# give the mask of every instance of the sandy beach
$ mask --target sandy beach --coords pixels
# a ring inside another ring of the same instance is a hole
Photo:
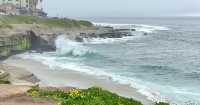
[[[87,88],[94,86],[96,86],[101,87],[110,91],[118,94],[122,96],[129,97],[133,98],[140,101],[145,105],[151,105],[154,103],[153,102],[147,99],[147,97],[137,92],[137,89],[135,89],[131,87],[128,85],[122,85],[117,82],[114,81],[109,78],[105,77],[97,77],[92,75],[84,74],[86,73],[77,72],[70,70],[53,70],[51,69],[47,66],[36,61],[30,60],[25,60],[15,56],[13,56],[3,62],[4,64],[9,65],[13,67],[22,68],[17,70],[19,71],[17,72],[28,72],[33,74],[40,80],[39,84],[41,85],[39,86],[45,86],[64,87],[75,87],[84,89]],[[22,84],[24,83],[22,82],[21,82]]]

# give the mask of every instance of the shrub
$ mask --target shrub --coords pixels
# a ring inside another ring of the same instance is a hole
[[[63,91],[59,90],[54,91],[46,90],[39,90],[39,87],[37,86],[35,87],[34,87],[28,91],[28,95],[35,97],[46,97],[51,98],[58,102],[58,105],[142,105],[142,103],[133,99],[129,98],[122,97],[117,95],[118,94],[112,93],[110,92],[97,87],[93,87],[88,89],[79,90],[81,89],[72,89],[68,92]],[[161,102],[159,103],[154,104],[156,105],[169,105],[169,104]]]
[[[39,97],[40,93],[39,95],[39,85],[35,85],[37,86],[33,86],[29,91],[28,89],[27,95],[30,96],[35,97]]]
[[[0,23],[3,25],[0,25],[0,28],[12,28],[10,24],[38,24],[52,26],[57,26],[69,28],[76,27],[92,27],[93,25],[92,23],[88,21],[78,20],[69,19],[63,18],[48,18],[44,17],[28,16],[24,16],[20,15],[22,16],[0,16]]]
[[[67,92],[56,90],[58,91],[50,91],[46,90],[40,91],[36,88],[35,87],[28,91],[28,93],[29,95],[34,97],[36,96],[45,97],[49,97],[55,100],[60,104],[58,105],[142,105],[141,102],[133,100],[134,99],[125,98],[117,95],[108,91],[104,90],[103,90],[100,88],[91,88],[84,90],[77,89],[73,89],[66,93]],[[39,93],[40,94],[35,94],[35,93]]]
[[[94,25],[92,23],[88,21],[80,20],[79,23],[86,26],[90,27]]]
[[[158,103],[154,104],[156,105],[170,105],[168,103],[160,102]]]
[[[10,84],[10,81],[4,80],[0,80],[0,84]]]

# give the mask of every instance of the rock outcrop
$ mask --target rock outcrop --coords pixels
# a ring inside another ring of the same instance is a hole
[[[2,80],[7,81],[9,78],[9,73],[2,70],[0,70],[0,80]]]
[[[19,34],[15,34],[17,35],[6,36],[8,35],[1,35],[0,38],[0,58],[6,57],[10,55],[18,52],[23,51],[27,49],[30,49],[31,45],[31,37],[27,35]]]
[[[16,53],[21,52],[28,50],[35,50],[39,52],[46,51],[51,51],[56,49],[55,42],[55,41],[59,35],[66,35],[66,37],[72,40],[79,41],[79,42],[83,41],[84,38],[121,38],[125,36],[129,36],[131,35],[129,30],[117,30],[112,27],[95,26],[87,27],[76,27],[70,28],[55,26],[48,26],[40,24],[11,24],[10,27],[4,28],[0,28],[0,58],[4,58]]]
[[[0,80],[9,81],[12,83],[10,84],[17,84],[15,85],[24,84],[29,84],[27,85],[32,84],[30,85],[35,84],[40,82],[40,81],[33,73],[29,72],[26,70],[22,68],[17,67],[6,64],[0,64]]]

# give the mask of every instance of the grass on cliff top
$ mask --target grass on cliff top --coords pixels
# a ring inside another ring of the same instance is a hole
[[[119,96],[118,95],[102,89],[100,88],[95,87],[83,90],[77,89],[73,89],[68,92],[66,92],[58,90],[56,91],[40,90],[39,87],[34,87],[28,91],[28,95],[34,97],[44,97],[51,98],[58,102],[58,105],[143,105],[142,103],[133,99],[129,98],[127,98]],[[168,104],[162,103],[158,103],[154,105],[170,105]]]
[[[154,104],[156,105],[170,105],[168,103],[160,102],[158,103]]]
[[[62,18],[50,18],[44,17],[28,16],[0,16],[0,29],[1,27],[5,27],[9,28],[10,27],[9,24],[39,24],[51,26],[57,26],[69,28],[78,27],[91,27],[94,25],[91,22],[82,20],[77,20],[64,18],[60,19]]]

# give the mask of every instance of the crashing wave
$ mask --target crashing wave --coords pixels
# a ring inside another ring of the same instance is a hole
[[[83,45],[83,43],[73,41],[68,39],[63,35],[59,36],[55,42],[56,46],[56,53],[60,56],[73,56],[77,57],[82,56],[93,54],[95,53],[94,51],[87,47]]]
[[[107,72],[105,71],[108,71],[102,68],[99,68],[93,67],[78,63],[68,61],[66,57],[65,58],[63,63],[62,61],[64,60],[58,60],[63,58],[62,57],[50,56],[47,54],[42,54],[34,53],[28,54],[30,53],[24,53],[26,54],[17,55],[20,57],[24,59],[32,59],[42,63],[43,64],[49,66],[52,70],[60,68],[61,69],[66,70],[70,70],[79,72],[84,73],[91,75],[96,75],[94,76],[102,77],[110,79],[115,82],[117,82],[120,84],[124,85],[128,85],[135,89],[137,89],[138,92],[146,96],[147,96],[148,99],[154,101],[154,102],[158,102],[160,101],[162,102],[167,101],[166,97],[162,97],[159,92],[143,85],[142,84],[146,83],[146,85],[149,82],[144,82],[144,81],[131,77],[133,78],[121,76],[115,73]],[[149,86],[150,84],[150,83],[148,84]]]

